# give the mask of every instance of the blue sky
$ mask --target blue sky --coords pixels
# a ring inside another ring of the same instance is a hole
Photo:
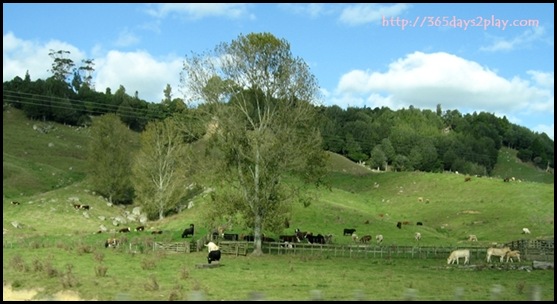
[[[114,92],[122,85],[130,96],[138,92],[139,97],[149,102],[160,102],[166,84],[172,85],[173,97],[181,97],[180,73],[186,56],[212,51],[219,43],[232,41],[242,34],[268,32],[290,43],[292,54],[306,61],[321,87],[323,105],[329,106],[335,104],[341,107],[388,107],[394,110],[409,107],[434,110],[439,103],[443,111],[456,109],[462,113],[487,112],[507,117],[511,122],[554,137],[554,4],[464,4],[288,4],[284,3],[266,4],[191,4],[27,4],[3,3],[3,81],[8,81],[29,71],[32,80],[48,78],[53,60],[48,54],[50,50],[65,50],[77,65],[84,59],[94,59],[93,81],[97,91],[104,92],[108,86]]]

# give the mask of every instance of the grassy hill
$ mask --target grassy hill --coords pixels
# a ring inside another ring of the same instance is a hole
[[[494,172],[496,177],[472,177],[471,181],[465,183],[463,175],[448,173],[441,174],[417,172],[373,172],[338,155],[330,153],[330,173],[327,178],[333,188],[312,190],[315,199],[309,207],[295,205],[290,229],[285,229],[284,234],[291,234],[295,228],[326,234],[333,233],[335,242],[348,243],[351,238],[342,236],[342,228],[355,228],[360,236],[366,234],[384,234],[386,244],[414,244],[414,232],[421,232],[423,238],[421,244],[455,245],[465,242],[468,234],[477,234],[480,245],[526,238],[553,238],[554,197],[553,176],[516,160],[516,150],[502,149]],[[134,206],[111,206],[102,198],[89,189],[86,178],[86,156],[89,130],[52,123],[28,120],[17,110],[11,109],[3,112],[3,228],[9,231],[4,236],[5,243],[27,238],[56,239],[70,235],[83,241],[100,242],[106,236],[93,234],[102,225],[113,228],[110,218],[127,215]],[[164,239],[179,239],[181,231],[190,223],[196,223],[198,236],[210,229],[202,222],[201,213],[208,199],[206,194],[194,198],[192,208],[160,221],[150,222],[147,226],[170,232],[158,237]],[[90,205],[92,209],[86,214],[73,208],[72,201]],[[503,176],[514,176],[517,181],[509,183],[502,182]],[[522,227],[527,227],[532,231],[531,235],[521,235]],[[395,228],[398,221],[411,223],[399,229]],[[14,229],[13,222],[19,223],[22,229]],[[12,205],[10,201],[19,201],[20,205]],[[244,233],[240,228],[232,232]],[[137,232],[129,237],[140,237]],[[424,226],[415,226],[419,220]]]

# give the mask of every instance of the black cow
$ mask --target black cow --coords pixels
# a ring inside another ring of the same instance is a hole
[[[347,236],[346,235],[352,236],[351,235],[357,230],[355,229],[351,229],[345,228],[343,232],[343,235]]]
[[[424,224],[421,222],[417,222],[417,224],[418,226],[422,226]]]
[[[315,236],[313,234],[309,233],[308,232],[305,237],[311,245],[312,244],[325,244],[325,238],[323,235],[319,234]]]
[[[239,237],[238,234],[236,234],[225,233],[223,234],[223,238],[224,240],[233,241],[238,241]]]
[[[125,227],[127,228],[123,228],[117,231],[120,233],[127,233],[131,231],[130,227]]]
[[[245,235],[242,237],[243,241],[253,242],[254,240],[254,236],[252,235]]]
[[[194,233],[194,224],[190,224],[190,227],[185,229],[183,232],[181,237],[183,238],[187,238],[189,234],[190,235],[193,237]]]
[[[403,222],[397,222],[397,228],[401,229],[402,223]]]
[[[11,204],[14,205],[19,205],[21,204],[17,201],[11,201]]]
[[[214,250],[209,252],[207,257],[209,265],[213,261],[220,261],[221,255],[221,251],[219,250]]]
[[[139,226],[135,228],[135,231],[144,231],[145,230],[145,226]]]
[[[280,235],[279,238],[280,241],[283,242],[295,243],[298,242],[297,236],[295,235]]]

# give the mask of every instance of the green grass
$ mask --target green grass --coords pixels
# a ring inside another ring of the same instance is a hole
[[[210,208],[207,194],[193,198],[193,207],[159,221],[148,222],[146,227],[165,231],[162,235],[134,232],[125,236],[130,243],[141,244],[142,253],[132,254],[125,250],[107,250],[103,245],[107,237],[118,234],[94,234],[102,224],[113,230],[112,219],[116,216],[126,216],[134,206],[111,206],[101,197],[90,189],[86,177],[86,151],[89,130],[54,124],[50,132],[45,134],[33,130],[33,124],[46,125],[42,122],[28,121],[18,110],[4,111],[3,150],[4,154],[3,195],[3,249],[4,281],[12,283],[17,288],[44,287],[39,297],[51,295],[64,288],[78,291],[86,299],[112,300],[123,298],[138,300],[167,300],[171,298],[186,299],[195,291],[202,291],[207,299],[245,299],[254,291],[262,291],[267,299],[288,300],[309,299],[311,290],[321,290],[324,299],[339,300],[355,299],[357,293],[370,300],[402,300],[407,288],[418,289],[417,300],[453,300],[456,286],[464,288],[463,300],[490,300],[490,290],[495,283],[503,285],[502,300],[528,300],[530,287],[541,285],[544,300],[553,300],[553,271],[499,270],[485,267],[478,271],[446,266],[445,259],[409,260],[400,259],[386,260],[381,258],[355,259],[321,256],[315,257],[266,255],[261,258],[225,256],[222,267],[215,269],[196,269],[195,264],[206,263],[205,252],[185,254],[158,254],[148,250],[151,241],[179,241],[182,230],[191,223],[196,223],[195,241],[211,229],[202,219],[203,208]],[[413,235],[416,231],[422,234],[421,246],[488,246],[521,239],[554,238],[554,199],[553,176],[517,161],[513,150],[502,149],[492,177],[474,177],[466,183],[463,175],[450,173],[396,172],[379,173],[370,171],[336,154],[330,154],[330,174],[326,177],[332,188],[311,189],[314,199],[309,207],[293,205],[291,225],[281,234],[292,234],[295,228],[323,234],[334,234],[333,241],[338,244],[351,244],[350,237],[341,235],[344,228],[356,228],[358,236],[384,234],[384,245],[416,245]],[[72,202],[90,205],[91,209],[86,213],[73,209]],[[99,277],[94,273],[99,266],[108,267],[107,277]],[[480,242],[472,244],[467,241],[468,234],[476,234]],[[518,181],[507,183],[501,179],[506,176],[514,176]],[[411,222],[400,229],[395,228],[398,221]],[[520,234],[524,226],[533,232],[529,235]],[[248,231],[236,227],[232,232],[243,233]],[[19,201],[21,205],[12,205],[9,201]],[[12,225],[17,222],[22,228],[17,229]],[[98,256],[105,256],[102,262],[97,261]],[[425,225],[416,227],[418,220]]]
[[[94,248],[92,252],[86,252],[78,246],[60,246],[60,248],[29,248],[24,256],[19,250],[4,248],[4,276],[18,283],[17,289],[34,288],[37,281],[46,289],[36,297],[43,298],[65,289],[79,290],[81,297],[85,299],[110,300],[120,299],[131,300],[168,300],[173,296],[178,300],[187,300],[199,291],[205,300],[243,300],[251,298],[254,292],[261,293],[265,300],[310,300],[313,290],[320,290],[323,300],[404,300],[407,289],[416,289],[416,300],[446,301],[455,299],[456,287],[463,288],[462,300],[491,300],[491,290],[496,284],[504,287],[498,299],[503,300],[530,300],[530,290],[536,286],[541,287],[543,300],[554,300],[553,271],[528,271],[503,267],[482,267],[470,268],[446,265],[445,259],[397,259],[379,258],[371,259],[321,256],[267,255],[260,257],[224,255],[221,261],[222,267],[201,270],[196,265],[205,263],[206,252],[183,254],[148,253],[140,254],[127,253],[117,249]],[[97,273],[98,267],[105,267],[106,275],[100,277]],[[472,263],[482,263],[472,259]]]

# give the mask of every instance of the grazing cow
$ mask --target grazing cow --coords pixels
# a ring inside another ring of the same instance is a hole
[[[378,244],[382,243],[383,239],[383,235],[379,234],[375,236],[375,237],[377,244]]]
[[[11,201],[11,204],[14,205],[19,205],[21,204],[17,201]]]
[[[416,225],[419,226],[423,226],[423,223],[421,222],[417,222]]]
[[[302,231],[298,228],[295,229],[295,234],[297,238],[297,242],[303,242],[301,241],[306,238],[304,237],[308,234],[310,234],[310,232],[304,231]]]
[[[323,235],[319,234],[315,236],[313,234],[309,233],[307,235],[306,233],[305,239],[307,239],[310,244],[325,244],[325,238]]]
[[[243,241],[252,242],[254,242],[254,236],[252,235],[244,235],[242,238]]]
[[[471,235],[468,236],[468,241],[475,242],[479,241],[478,240],[476,235],[471,234]]]
[[[397,222],[397,226],[396,224],[397,228],[401,229],[402,225],[402,222]]]
[[[456,250],[452,251],[450,255],[447,260],[447,263],[448,265],[452,264],[456,261],[457,266],[459,263],[459,258],[464,258],[464,264],[469,264],[470,252],[468,249],[459,249],[461,250]]]
[[[522,234],[530,234],[531,233],[529,229],[527,228],[522,228]]]
[[[365,235],[360,238],[360,242],[365,243],[367,243],[371,241],[372,240],[372,236],[370,235]]]
[[[405,221],[401,223],[404,225],[408,225],[411,223],[409,221]]]
[[[416,241],[420,241],[422,236],[421,237],[421,233],[420,232],[416,232],[414,236]]]
[[[223,238],[224,240],[233,241],[238,241],[239,237],[238,234],[234,234],[225,233],[223,234]]]
[[[520,262],[521,260],[520,255],[520,251],[516,250],[511,250],[513,251],[508,251],[505,256],[506,256],[506,262],[509,262],[509,258],[511,262],[515,262],[513,260],[513,258],[515,258]]]
[[[468,177],[465,177],[464,181],[466,182],[471,181],[471,177],[467,176]]]
[[[122,228],[117,231],[120,233],[127,233],[131,231],[130,227],[124,227],[126,228]]]
[[[161,230],[154,230],[150,233],[153,234],[161,234],[164,232]]]
[[[193,237],[194,233],[194,224],[190,224],[190,226],[184,230],[181,236],[183,238],[187,238],[189,234],[190,235]]]
[[[135,228],[135,231],[144,231],[145,230],[145,226],[139,226]]]
[[[77,210],[81,209],[81,205],[79,204],[73,204],[73,207]]]
[[[279,238],[280,241],[283,242],[295,243],[298,242],[298,239],[296,235],[280,235]]]
[[[88,205],[80,205],[80,209],[87,210],[91,209],[90,208],[90,206]]]
[[[328,244],[332,244],[333,235],[331,234],[326,235],[324,236],[325,240],[325,243]]]
[[[508,251],[511,251],[509,247],[499,248],[493,248],[493,247],[487,249],[487,257],[486,259],[488,263],[491,261],[491,257],[494,256],[499,256],[500,258],[500,262],[503,262],[505,256]]]
[[[210,242],[204,246],[208,246],[208,254],[207,259],[209,264],[211,264],[212,261],[216,261],[220,262],[221,254],[221,250],[220,252],[219,246],[212,242]]]
[[[113,248],[117,247],[119,244],[120,243],[118,239],[114,238],[110,238],[105,241],[105,248],[109,248],[107,247]]]
[[[344,237],[345,236],[347,235],[351,236],[356,230],[357,229],[351,229],[345,228],[343,232]]]
[[[262,236],[261,238],[262,242],[273,242],[277,241],[275,239],[270,237]]]

